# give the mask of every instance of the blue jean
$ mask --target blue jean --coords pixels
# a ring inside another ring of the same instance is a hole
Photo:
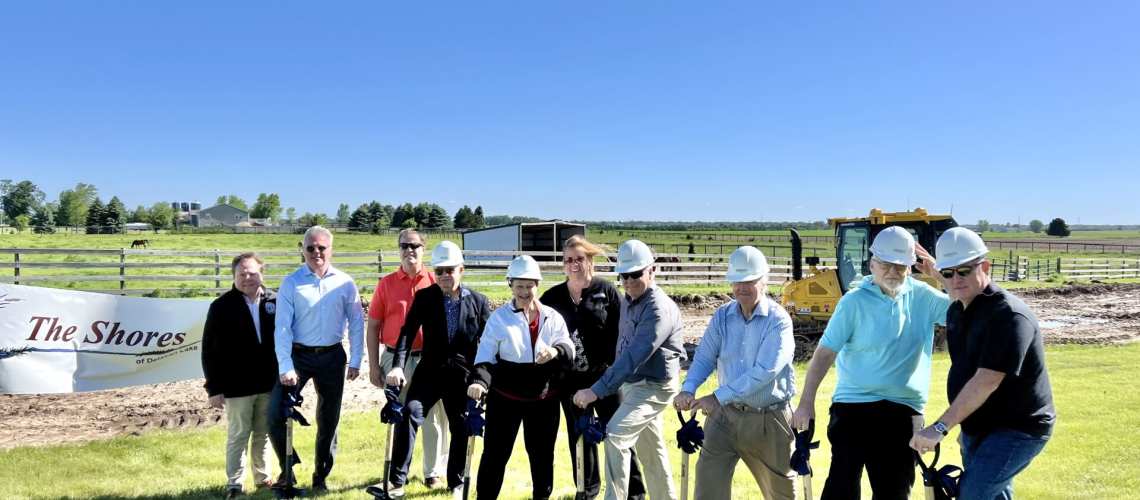
[[[1025,469],[1042,450],[1048,441],[1048,436],[1044,437],[1035,436],[1011,429],[1000,429],[986,435],[972,435],[962,431],[962,459],[964,471],[960,481],[960,500],[1011,500],[1013,496],[1012,479]]]

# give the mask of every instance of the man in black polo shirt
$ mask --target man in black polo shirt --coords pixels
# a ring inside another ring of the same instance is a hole
[[[951,406],[934,424],[916,433],[911,440],[912,448],[924,452],[929,450],[960,422],[963,469],[960,499],[1012,499],[1012,480],[1041,452],[1051,435],[1056,416],[1044,354],[1043,341],[1035,315],[1024,302],[998,286],[989,276],[990,264],[984,257],[988,250],[979,236],[970,230],[953,227],[938,240],[936,268],[940,269],[939,279],[947,288],[953,301],[947,314],[948,339],[951,365],[947,383],[947,391]]]

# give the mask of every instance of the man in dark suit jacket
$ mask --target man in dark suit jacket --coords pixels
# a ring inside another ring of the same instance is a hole
[[[393,450],[392,470],[388,472],[392,496],[401,496],[411,461],[416,432],[424,420],[425,410],[442,401],[451,433],[447,470],[447,485],[451,493],[461,492],[468,440],[463,414],[467,404],[467,380],[472,370],[480,337],[491,313],[487,297],[462,285],[463,259],[461,250],[451,241],[443,241],[433,249],[432,260],[437,283],[416,293],[396,346],[393,368],[387,375],[388,385],[403,386],[406,381],[403,371],[417,333],[422,328],[422,351],[417,373],[408,390],[404,422],[398,426]]]
[[[228,425],[228,435],[226,451],[227,499],[243,495],[246,450],[252,437],[251,461],[258,490],[275,484],[270,474],[271,449],[268,438],[267,414],[270,394],[277,379],[277,362],[274,346],[276,295],[262,286],[264,263],[255,251],[236,256],[232,262],[233,288],[212,303],[207,316],[203,336],[202,363],[210,405],[216,408],[225,408]]]

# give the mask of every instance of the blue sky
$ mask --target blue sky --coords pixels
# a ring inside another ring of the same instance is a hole
[[[114,194],[131,206],[165,200],[212,202],[220,194],[235,193],[251,202],[261,192],[275,192],[299,211],[334,213],[339,203],[436,201],[453,211],[463,204],[482,205],[487,213],[599,220],[813,220],[918,206],[954,214],[962,222],[1065,218],[1073,223],[1139,223],[1134,194],[1140,170],[1140,5],[1131,1],[792,2],[544,1],[466,1],[250,2],[0,2],[0,178],[31,179],[53,198],[77,182],[95,183],[105,200]]]

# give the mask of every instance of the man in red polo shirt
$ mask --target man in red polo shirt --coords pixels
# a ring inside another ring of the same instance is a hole
[[[393,350],[416,292],[435,284],[435,276],[423,266],[422,258],[425,250],[425,239],[414,229],[404,229],[398,236],[401,265],[397,271],[386,276],[379,281],[373,295],[368,312],[367,340],[370,382],[378,388],[385,388],[384,377],[393,367]],[[427,413],[422,430],[424,484],[431,489],[442,485],[440,478],[446,471],[448,456],[448,422],[445,412],[441,411],[440,405],[436,405]],[[422,346],[422,331],[417,333],[405,368],[407,379],[411,380],[420,359],[420,350]],[[384,471],[382,477],[387,477],[389,471]],[[406,392],[400,398],[402,403],[406,396]]]

